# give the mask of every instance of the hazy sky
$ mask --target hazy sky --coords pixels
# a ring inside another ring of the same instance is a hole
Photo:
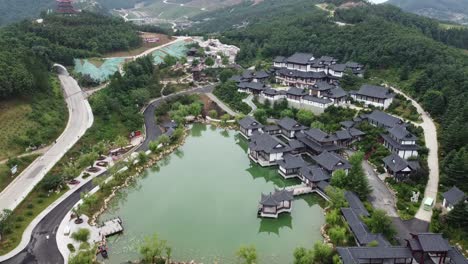
[[[370,2],[375,3],[382,3],[388,0],[369,0]]]

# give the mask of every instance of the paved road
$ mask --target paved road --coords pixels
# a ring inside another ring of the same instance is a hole
[[[60,68],[59,78],[63,89],[65,98],[69,111],[69,118],[68,123],[64,131],[56,141],[42,156],[38,158],[27,168],[11,183],[0,193],[0,210],[7,209],[13,210],[29,193],[34,187],[45,175],[79,139],[93,123],[93,115],[89,105],[76,81],[70,77],[64,68]]]
[[[94,187],[91,180],[85,184],[68,197],[41,220],[37,226],[33,230],[30,241],[26,248],[21,251],[20,253],[1,263],[4,264],[61,264],[65,262],[58,248],[56,238],[56,232],[62,220],[77,202],[81,199],[79,194],[89,191]]]
[[[423,128],[426,146],[429,150],[428,159],[427,159],[429,170],[429,179],[425,189],[424,196],[425,198],[429,197],[433,199],[435,204],[437,197],[439,178],[439,168],[438,151],[437,130],[435,125],[432,119],[427,113],[421,106],[421,105],[401,91],[394,87],[389,86],[393,91],[404,96],[406,99],[410,100],[417,110],[417,111],[421,116],[423,121],[419,126]],[[415,218],[423,221],[430,222],[432,215],[432,211],[428,211],[424,210],[423,205],[424,199],[419,209],[415,216]]]
[[[32,264],[63,264],[64,260],[57,246],[56,237],[56,232],[62,220],[72,208],[80,199],[80,193],[89,191],[94,187],[91,180],[78,189],[74,192],[45,216],[33,230],[31,238],[27,247],[18,254],[2,263],[9,264],[21,264],[25,263]],[[147,150],[150,141],[157,139],[162,133],[157,124],[156,125],[155,110],[160,103],[166,99],[173,97],[177,95],[193,93],[210,93],[213,89],[213,84],[208,86],[196,88],[156,99],[148,105],[144,112],[145,123],[147,136],[145,140],[136,151],[143,151]]]
[[[151,102],[144,111],[145,126],[146,136],[144,141],[135,151],[145,151],[149,149],[149,143],[157,139],[162,133],[161,129],[156,122],[155,113],[156,108],[161,104],[164,100],[172,98],[178,95],[196,93],[203,93],[210,94],[214,88],[214,85],[208,85],[203,87],[199,87],[177,93],[162,97],[156,99]]]
[[[250,106],[252,110],[250,110],[252,111],[248,114],[251,115],[257,110],[257,106],[253,103],[253,100],[252,102],[254,96],[251,93],[248,97],[242,100],[244,102]]]

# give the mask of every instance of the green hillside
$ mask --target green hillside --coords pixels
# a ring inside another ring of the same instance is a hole
[[[449,21],[468,25],[468,0],[389,0],[387,3],[398,6],[399,7],[406,11],[440,20]]]

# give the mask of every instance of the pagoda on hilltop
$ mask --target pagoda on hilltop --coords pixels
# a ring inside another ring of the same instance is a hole
[[[56,11],[57,13],[66,14],[73,14],[77,13],[72,4],[73,1],[71,0],[57,0],[57,6]]]

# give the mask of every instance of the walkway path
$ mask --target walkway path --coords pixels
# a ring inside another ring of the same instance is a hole
[[[36,185],[63,156],[79,139],[93,123],[93,114],[90,106],[77,83],[68,73],[64,67],[60,65],[55,65],[60,68],[60,72],[58,76],[60,80],[64,93],[69,112],[69,119],[66,128],[53,145],[42,156],[38,158],[30,165],[11,183],[0,193],[0,210],[7,209],[13,210],[29,193]]]
[[[428,158],[427,160],[429,168],[429,179],[425,189],[424,196],[425,198],[429,197],[433,199],[435,204],[437,197],[439,178],[439,168],[438,151],[437,130],[435,124],[427,112],[422,108],[420,104],[410,97],[396,88],[391,86],[385,85],[390,88],[396,93],[403,95],[406,99],[410,100],[417,111],[420,114],[423,121],[419,126],[424,129],[424,134],[426,146],[429,150]],[[432,215],[432,211],[425,211],[423,207],[424,199],[417,213],[415,217],[416,218],[423,221],[430,222]]]
[[[249,105],[252,109],[250,113],[248,114],[251,115],[257,110],[257,106],[253,103],[253,100],[252,102],[254,96],[251,94],[246,98],[242,100],[242,101]]]
[[[227,113],[232,116],[235,116],[240,114],[233,110],[223,102],[219,99],[213,94],[211,92],[206,94],[212,101],[213,101],[223,110]]]

